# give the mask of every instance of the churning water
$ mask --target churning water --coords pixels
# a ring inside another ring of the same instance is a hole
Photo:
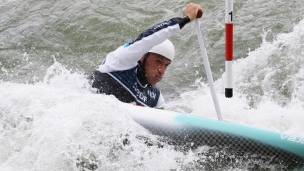
[[[284,168],[264,161],[235,158],[230,161],[217,160],[216,154],[209,156],[202,156],[198,151],[180,151],[163,142],[133,121],[130,117],[127,109],[135,107],[119,102],[115,97],[92,93],[86,79],[101,62],[105,56],[119,46],[135,38],[151,25],[176,16],[182,16],[188,2],[174,1],[136,1],[93,0],[71,1],[2,0],[0,4],[0,145],[0,170],[201,170],[275,170]],[[230,99],[224,98],[224,37],[224,24],[225,1],[208,0],[203,2],[194,1],[202,6],[205,12],[201,20],[201,27],[212,70],[223,118],[227,121],[304,137],[304,1],[299,0],[282,1],[252,0],[238,1],[234,2],[234,44],[235,48],[234,79],[234,97]],[[194,23],[190,23],[182,30],[171,38],[176,48],[177,58],[170,66],[162,83],[158,85],[167,101],[167,110],[217,119],[206,77],[195,31]]]

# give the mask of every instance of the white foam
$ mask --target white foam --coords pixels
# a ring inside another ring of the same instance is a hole
[[[140,170],[158,170],[163,169],[168,170],[176,168],[186,162],[176,163],[177,158],[183,158],[183,153],[177,152],[164,143],[164,148],[158,148],[156,137],[150,134],[131,119],[129,112],[140,114],[144,108],[138,111],[134,110],[134,106],[122,103],[112,96],[92,93],[87,86],[87,81],[82,74],[71,73],[59,64],[55,62],[55,64],[49,68],[51,76],[47,75],[44,82],[33,84],[23,84],[4,82],[0,83],[0,89],[6,91],[1,91],[0,96],[1,101],[0,106],[1,115],[0,128],[1,132],[0,141],[0,170],[77,170],[83,167],[92,169],[95,165],[101,170],[119,170],[123,168],[129,170],[136,168]],[[149,147],[145,143],[145,141],[156,144]],[[145,137],[144,139],[137,138],[138,136]],[[127,140],[129,144],[123,145]]]

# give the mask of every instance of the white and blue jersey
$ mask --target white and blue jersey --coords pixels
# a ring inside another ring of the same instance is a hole
[[[166,105],[164,99],[159,89],[139,79],[137,71],[138,71],[138,62],[142,57],[145,54],[154,46],[160,44],[182,28],[186,24],[191,20],[187,17],[182,18],[173,18],[168,21],[163,22],[153,26],[151,28],[139,35],[137,39],[122,46],[107,55],[103,62],[92,75],[91,78],[93,82],[92,86],[97,89],[99,93],[111,94],[123,102],[130,103],[156,108],[162,108]]]

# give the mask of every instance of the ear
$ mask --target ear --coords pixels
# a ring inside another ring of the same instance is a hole
[[[140,60],[143,64],[143,62],[145,57],[145,55],[143,55]]]

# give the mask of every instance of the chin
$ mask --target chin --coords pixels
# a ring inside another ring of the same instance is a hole
[[[153,81],[154,82],[149,81],[148,82],[149,84],[154,86],[159,82]]]
[[[156,86],[157,81],[152,79],[147,79],[147,83],[154,86],[155,84]]]

